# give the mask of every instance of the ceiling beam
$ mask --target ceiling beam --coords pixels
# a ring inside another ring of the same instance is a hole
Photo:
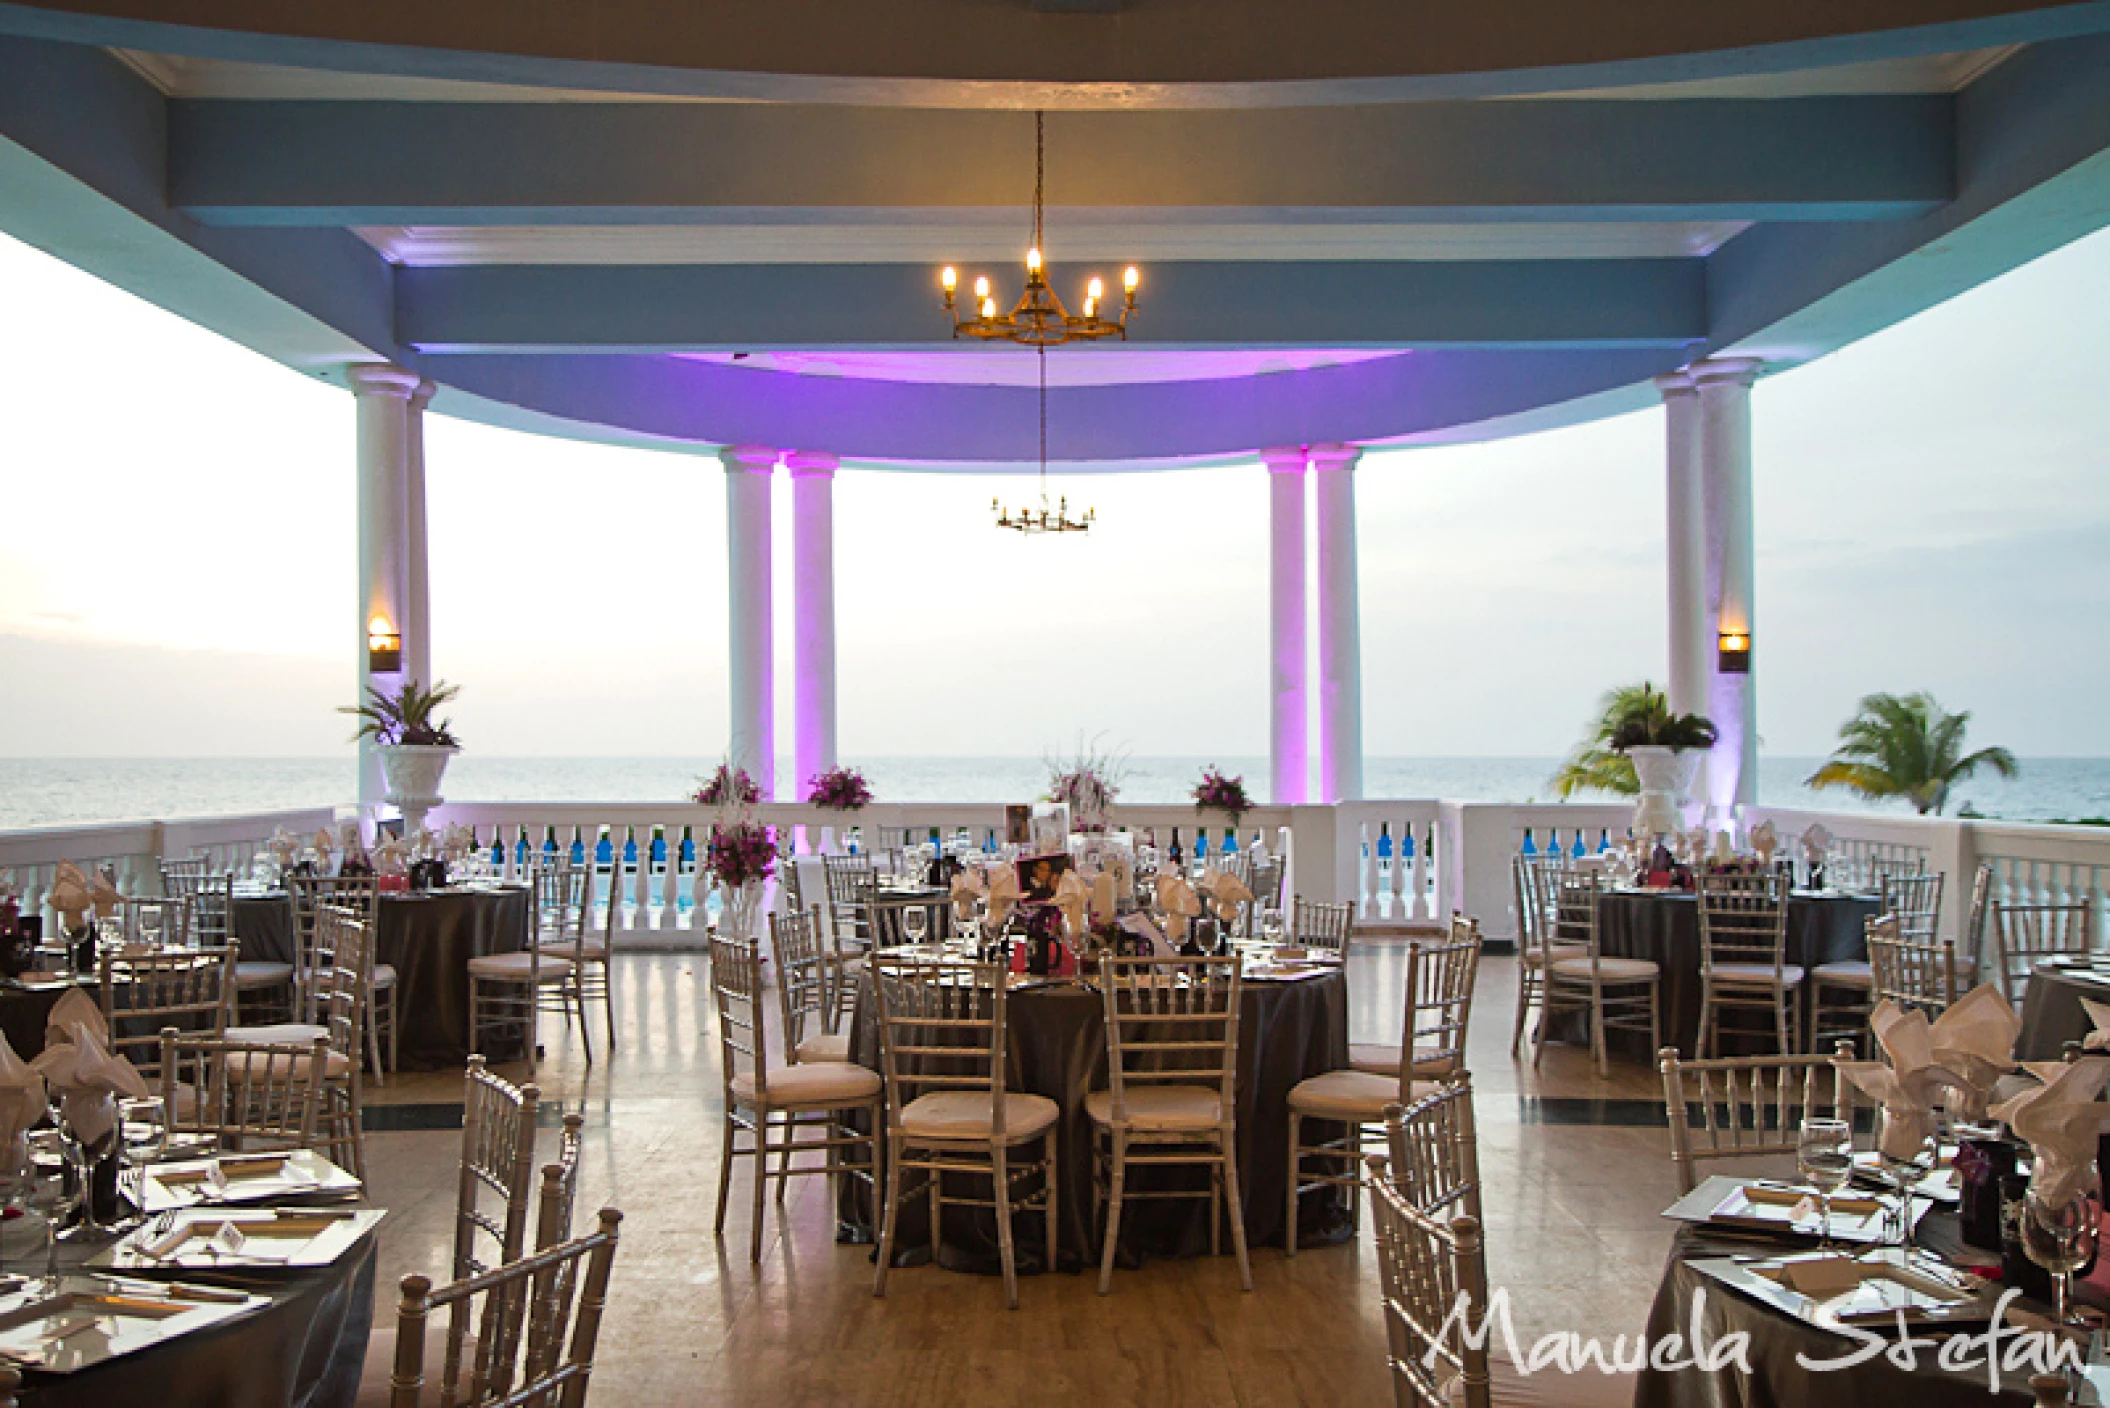
[[[1304,220],[1867,220],[1919,215],[1948,199],[1955,188],[1953,99],[1943,95],[1752,100],[1467,102],[1236,111],[1052,113],[1047,120],[1047,188],[1051,207],[1162,218]],[[186,100],[170,102],[170,202],[206,225],[239,226],[823,222],[967,217],[1014,211],[1033,195],[1033,122],[1030,114],[747,104],[284,102]]]
[[[1153,347],[1324,347],[1647,348],[1692,345],[1707,335],[1703,260],[1422,262],[1195,262],[1150,265],[1133,331]],[[396,271],[396,336],[405,344],[426,353],[919,348],[954,343],[932,270],[896,265],[494,266]],[[1090,270],[1054,266],[1049,277],[1058,292],[1078,302]],[[1018,288],[1015,281],[996,290],[1006,307]]]

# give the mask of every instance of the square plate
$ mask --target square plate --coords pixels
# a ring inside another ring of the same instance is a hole
[[[1814,1212],[1798,1218],[1795,1209],[1805,1195],[1814,1200],[1815,1194],[1788,1184],[1760,1179],[1742,1179],[1719,1175],[1710,1177],[1664,1212],[1666,1218],[1729,1232],[1817,1238],[1821,1231],[1819,1218]],[[1883,1209],[1878,1198],[1865,1193],[1844,1191],[1834,1196],[1831,1230],[1833,1241],[1850,1244],[1874,1244],[1882,1239]],[[1915,1225],[1932,1204],[1927,1198],[1912,1199],[1912,1219]]]
[[[316,1268],[332,1264],[387,1215],[384,1210],[191,1208],[155,1217],[89,1259],[88,1266],[99,1269],[138,1271]],[[241,1251],[223,1250],[215,1240],[224,1225],[231,1225],[241,1234]]]
[[[311,1149],[264,1155],[226,1155],[198,1160],[162,1162],[145,1171],[141,1211],[151,1216],[174,1210],[205,1205],[237,1205],[270,1201],[332,1201],[355,1196],[363,1190],[358,1179]]]
[[[87,1275],[62,1276],[56,1294],[47,1294],[40,1282],[29,1282],[0,1297],[0,1360],[55,1374],[75,1372],[238,1316],[267,1303],[266,1298],[235,1290]]]
[[[1857,1259],[1826,1252],[1801,1253],[1771,1258],[1704,1258],[1688,1263],[1696,1270],[1807,1323],[1838,1332],[1849,1326],[1876,1329],[1894,1325],[1900,1311],[1909,1325],[1954,1328],[1991,1325],[1996,1312],[1997,1289],[1921,1254],[1885,1247]]]

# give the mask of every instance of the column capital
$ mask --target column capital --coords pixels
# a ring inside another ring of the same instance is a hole
[[[1697,395],[1697,387],[1690,370],[1683,369],[1655,376],[1652,382],[1665,401],[1674,397]]]
[[[1259,457],[1269,473],[1304,473],[1307,466],[1307,454],[1303,446],[1267,447],[1259,451]]]
[[[728,473],[748,472],[767,476],[773,472],[780,456],[779,451],[771,447],[752,445],[734,445],[721,448],[718,457]]]
[[[406,401],[410,400],[423,380],[417,373],[386,363],[351,364],[345,368],[346,383],[356,397],[377,396]]]
[[[1686,369],[1696,386],[1703,388],[1726,385],[1732,385],[1748,388],[1754,383],[1764,368],[1764,361],[1754,358],[1720,358],[1696,362]]]
[[[784,453],[783,462],[791,478],[831,478],[839,467],[839,456],[829,452],[802,450],[794,450]]]
[[[1363,453],[1362,447],[1348,444],[1319,444],[1309,447],[1308,453],[1312,469],[1316,471],[1351,471],[1356,467]]]
[[[409,399],[410,408],[415,412],[421,412],[430,404],[438,389],[436,383],[428,378],[421,379]]]

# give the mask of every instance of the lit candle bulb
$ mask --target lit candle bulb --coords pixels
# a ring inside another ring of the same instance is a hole
[[[1038,248],[1029,248],[1026,257],[1026,265],[1029,273],[1038,275],[1042,267],[1042,260],[1041,253]]]
[[[995,318],[996,308],[993,298],[983,297],[980,307],[980,316],[984,319],[991,319]]]
[[[975,296],[977,300],[984,300],[990,295],[990,285],[987,276],[977,277],[974,287]]]
[[[1088,296],[1083,306],[1083,314],[1087,319],[1096,316],[1096,298]]]
[[[1089,301],[1095,302],[1103,296],[1103,283],[1099,277],[1095,276],[1089,280],[1087,288],[1087,297]]]
[[[1139,285],[1140,278],[1138,269],[1131,265],[1125,270],[1123,278],[1124,288],[1131,296],[1136,291]]]
[[[946,293],[950,294],[954,292],[957,286],[957,273],[955,267],[947,266],[942,270],[941,279],[942,286]]]

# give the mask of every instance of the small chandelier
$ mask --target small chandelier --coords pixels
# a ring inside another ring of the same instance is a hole
[[[1046,344],[1034,346],[1038,367],[1039,441],[1039,509],[1007,510],[997,498],[992,498],[991,510],[995,517],[996,526],[1026,534],[1088,532],[1095,520],[1095,510],[1087,507],[1080,518],[1072,518],[1068,513],[1066,495],[1059,499],[1055,508],[1051,509],[1046,492],[1047,464],[1047,415]]]
[[[1036,111],[1036,170],[1031,241],[1025,256],[1025,288],[1011,313],[999,315],[987,275],[974,280],[972,315],[964,318],[956,304],[959,273],[949,265],[940,273],[944,309],[953,316],[953,336],[1009,341],[1037,348],[1118,336],[1125,340],[1128,315],[1135,310],[1140,277],[1137,267],[1129,266],[1123,274],[1123,299],[1117,315],[1108,319],[1100,314],[1105,285],[1096,274],[1088,280],[1081,314],[1070,314],[1045,278],[1043,260],[1044,150],[1044,114]]]

